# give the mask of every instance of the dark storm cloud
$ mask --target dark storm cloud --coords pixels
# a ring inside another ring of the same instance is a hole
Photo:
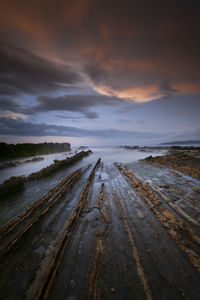
[[[152,86],[149,96],[162,96],[167,97],[178,92],[200,92],[200,60],[199,58],[200,44],[198,37],[200,33],[200,23],[198,13],[199,9],[197,1],[168,1],[163,4],[161,1],[136,1],[127,1],[125,6],[120,2],[106,1],[98,2],[98,6],[95,25],[92,27],[91,36],[95,36],[95,29],[99,34],[98,39],[91,40],[90,52],[88,49],[88,63],[85,68],[85,71],[88,75],[93,83],[100,86],[108,86],[116,91],[131,88],[144,87]],[[136,91],[132,91],[133,96]]]
[[[105,82],[107,82],[109,79],[109,75],[107,71],[105,70],[99,65],[94,61],[92,64],[92,62],[89,64],[85,66],[84,71],[92,80],[94,83],[99,84]]]
[[[0,0],[1,4],[0,17],[0,39],[14,46],[3,46],[0,50],[0,94],[4,100],[2,104],[2,109],[29,115],[35,115],[36,121],[40,122],[40,113],[47,113],[56,111],[56,114],[63,112],[80,113],[83,118],[95,119],[101,113],[104,120],[103,112],[110,113],[103,108],[97,108],[97,105],[114,105],[123,101],[114,111],[126,115],[136,107],[130,101],[141,102],[152,101],[161,99],[169,104],[172,98],[188,96],[187,104],[191,103],[190,94],[200,94],[200,31],[199,2],[195,0],[151,1],[143,0],[139,1],[129,0],[125,1],[111,0],[68,0],[47,1],[35,0]],[[179,109],[183,104],[175,105],[173,100],[172,108],[177,108],[173,131],[178,127],[189,127],[190,122],[184,123],[188,116],[188,110],[184,115],[180,115]],[[31,98],[27,97],[27,106],[24,106],[25,97],[20,101],[21,94],[34,95],[38,102],[33,108],[33,102],[28,103]],[[89,94],[98,93],[112,97],[95,97],[85,96],[86,92],[76,91],[83,85]],[[55,95],[63,95],[66,89],[66,94],[79,94],[83,97],[71,96],[55,97]],[[41,125],[45,128],[38,128],[38,132],[46,132],[49,125]],[[191,116],[196,113],[195,105],[190,111]],[[162,119],[157,127],[164,128]],[[171,108],[171,118],[175,115],[175,111]],[[155,111],[159,103],[155,102]],[[103,126],[109,126],[109,120]],[[166,120],[166,127],[171,124]],[[57,127],[50,130],[57,132]],[[153,109],[149,114],[154,116]],[[150,120],[149,127],[154,123]],[[10,99],[6,105],[5,99]],[[117,97],[118,101],[111,99]],[[9,116],[13,114],[0,114]],[[18,125],[21,120],[16,120]],[[111,122],[115,119],[111,116]],[[125,101],[129,101],[130,106]],[[142,115],[138,116],[143,119]]]
[[[84,114],[87,118],[92,119],[94,119],[98,117],[97,113],[95,112],[90,111],[90,108],[97,106],[108,105],[115,105],[120,102],[117,98],[98,95],[64,95],[66,96],[54,97],[55,98],[43,96],[39,97],[38,96],[39,105],[33,108],[32,111],[33,113],[36,112],[61,111],[67,111],[76,112]]]
[[[170,84],[167,82],[162,82],[158,87],[158,92],[160,91],[163,99],[164,98],[170,98],[172,96],[178,95],[180,91],[179,89],[172,88]]]
[[[8,111],[18,112],[22,112],[21,109],[22,111],[21,105],[20,105],[11,99],[7,98],[0,98],[0,110],[3,111],[10,110]]]
[[[151,1],[135,1],[129,0],[125,2],[113,0],[99,0],[95,1],[85,0],[64,1],[64,0],[42,2],[38,0],[32,1],[20,1],[20,7],[18,1],[8,0],[2,2],[2,8],[0,14],[0,36],[14,44],[18,44],[33,51],[49,58],[59,57],[61,61],[78,64],[94,85],[106,90],[110,89],[114,90],[114,95],[119,95],[119,91],[131,89],[123,95],[139,101],[151,100],[162,96],[167,97],[179,91],[181,93],[200,92],[200,39],[199,2],[194,0],[189,1],[183,0],[167,1],[163,2],[159,0]],[[36,92],[36,86],[43,91],[47,89],[53,90],[57,82],[68,83],[77,79],[75,73],[63,74],[63,69],[53,75],[52,71],[53,65],[48,72],[42,71],[45,76],[34,76],[32,86],[28,78],[20,81],[21,88]],[[2,88],[4,93],[10,87],[10,93],[17,90],[15,81],[12,77]],[[135,90],[139,88],[148,90],[140,98],[141,91]],[[29,68],[30,73],[38,73],[33,69]],[[44,62],[45,70],[49,68]],[[45,80],[40,82],[38,78]],[[41,61],[36,63],[40,65]]]
[[[93,108],[99,106],[115,106],[120,103],[119,99],[115,97],[111,97],[100,95],[63,95],[65,96],[53,97],[41,96],[37,98],[38,102],[38,105],[30,107],[31,106],[27,107],[27,105],[20,105],[15,101],[9,98],[0,99],[0,109],[3,113],[3,111],[9,111],[17,113],[22,113],[28,115],[34,115],[38,113],[48,112],[55,111],[63,111],[74,112],[82,114],[86,118],[90,119],[94,119],[98,118],[97,112],[90,110]],[[81,117],[76,117],[77,120]]]
[[[61,85],[65,84],[64,89],[67,89],[67,84],[71,89],[71,85],[80,82],[81,78],[78,74],[73,71],[72,68],[66,65],[61,65],[54,63],[42,58],[38,57],[34,55],[28,51],[18,48],[7,45],[2,45],[4,46],[0,46],[0,95],[7,95],[14,96],[24,94],[31,94],[35,95],[47,92],[55,91],[61,89]]]
[[[0,96],[0,110],[2,113],[3,114],[7,111],[14,113],[18,113],[26,115],[30,115],[34,114],[33,109],[28,105],[23,104],[23,105],[17,102],[11,98],[10,97]]]
[[[113,129],[101,130],[92,130],[73,127],[44,124],[35,124],[30,122],[22,121],[21,119],[15,120],[8,118],[0,118],[0,134],[3,135],[29,136],[33,137],[50,136],[55,136],[78,137],[85,137],[108,138],[116,138],[125,137],[129,138],[145,136],[151,137],[155,137],[157,135],[153,133],[136,132],[126,131],[122,131]]]

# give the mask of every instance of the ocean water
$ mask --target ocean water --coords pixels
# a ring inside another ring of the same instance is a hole
[[[94,163],[100,157],[103,163],[108,165],[117,162],[127,163],[139,160],[151,155],[153,156],[165,154],[167,150],[158,151],[156,150],[152,152],[146,152],[135,150],[128,150],[123,148],[117,147],[92,147],[90,148],[94,153],[85,158],[79,163],[79,167],[85,166],[90,163]],[[26,176],[34,172],[36,172],[52,164],[55,159],[62,160],[75,154],[76,149],[74,147],[73,151],[69,152],[53,154],[45,155],[38,155],[43,157],[45,159],[37,162],[33,162],[21,164],[17,166],[8,168],[0,169],[0,184],[12,176]],[[24,161],[31,158],[17,159],[16,160],[20,161]]]

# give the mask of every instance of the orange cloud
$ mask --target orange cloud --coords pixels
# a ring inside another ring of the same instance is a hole
[[[108,86],[94,86],[93,84],[93,88],[98,92],[103,95],[109,96],[113,96],[130,101],[142,103],[140,102],[146,102],[154,100],[164,96],[164,94],[163,93],[159,91],[157,86],[147,86],[131,88],[128,89],[116,90],[113,89]]]
[[[48,0],[28,0],[7,0],[1,2],[0,23],[4,38],[15,45],[26,48],[32,52],[55,62],[70,63],[79,72],[89,65],[93,67],[91,74],[97,75],[96,78],[87,78],[91,75],[85,74],[86,85],[88,81],[94,88],[101,93],[142,102],[151,100],[162,96],[161,86],[168,86],[183,93],[194,92],[199,92],[199,83],[192,80],[200,77],[198,32],[200,27],[198,26],[199,20],[195,10],[189,12],[184,8],[177,22],[176,14],[180,8],[175,4],[166,3],[164,13],[162,4],[156,3],[156,6],[147,2],[145,8],[139,3],[132,1],[127,1],[126,5],[117,1],[65,0],[52,1]],[[171,14],[173,8],[174,14]]]
[[[5,111],[5,112],[0,113],[0,118],[6,118],[4,117],[9,118],[15,120],[19,119],[23,119],[24,120],[28,118],[28,115],[23,114],[21,113],[17,113],[9,111]]]

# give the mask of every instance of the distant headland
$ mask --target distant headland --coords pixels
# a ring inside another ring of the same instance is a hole
[[[160,143],[160,145],[198,145],[200,144],[200,140],[186,140],[184,141],[173,141]]]
[[[54,153],[70,151],[72,146],[68,143],[43,143],[35,144],[31,143],[17,144],[7,144],[1,141],[0,146],[0,158],[1,160],[6,159],[11,159],[15,158],[32,156],[44,154],[50,154]]]

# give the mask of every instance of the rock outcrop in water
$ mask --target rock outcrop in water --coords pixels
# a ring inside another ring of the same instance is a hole
[[[83,150],[90,149],[86,146],[81,146],[77,149],[79,150]]]
[[[24,161],[18,161],[6,162],[0,165],[0,169],[11,167],[17,166],[24,163],[35,162],[37,162],[45,159],[42,157],[34,157],[33,159],[29,159]]]
[[[136,145],[134,146],[130,146],[124,145],[126,146],[120,146],[120,148],[123,148],[127,150],[137,150],[143,152],[151,152],[155,150],[168,150],[172,147],[167,146],[163,147],[165,146],[140,146]]]
[[[6,196],[7,194],[11,194],[23,188],[25,182],[35,179],[41,178],[42,177],[47,176],[63,168],[65,168],[75,163],[91,154],[93,152],[90,150],[86,151],[82,151],[78,153],[71,157],[67,158],[63,160],[54,160],[54,163],[49,166],[48,166],[37,172],[33,173],[26,177],[21,176],[17,177],[13,176],[0,185],[0,198]]]
[[[44,143],[34,144],[30,143],[22,144],[12,144],[0,143],[0,158],[3,159],[9,159],[22,157],[33,156],[43,154],[50,154],[54,153],[70,151],[71,147],[69,143]]]
[[[49,166],[48,166],[37,172],[30,174],[27,179],[33,179],[48,175],[59,169],[63,168],[74,163],[91,154],[93,152],[90,150],[86,151],[82,151],[78,153],[71,157],[67,158],[63,160],[54,160],[54,163]]]

